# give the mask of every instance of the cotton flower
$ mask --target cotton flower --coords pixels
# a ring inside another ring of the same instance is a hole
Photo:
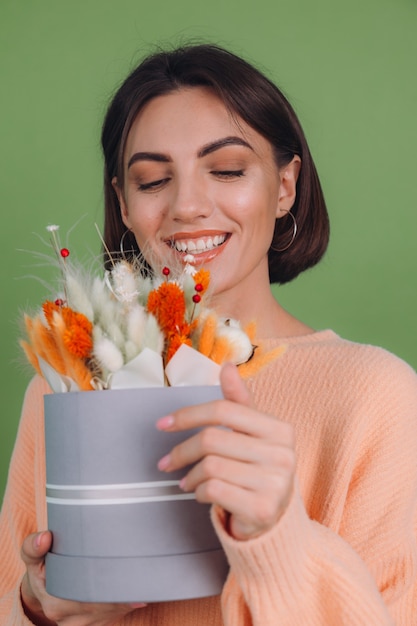
[[[228,360],[237,365],[244,363],[250,359],[254,350],[253,346],[248,336],[241,328],[239,322],[235,320],[228,319],[226,320],[221,320],[217,328],[217,337],[227,339],[229,346],[229,351]]]

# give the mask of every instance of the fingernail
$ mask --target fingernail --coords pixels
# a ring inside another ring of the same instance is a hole
[[[170,428],[174,423],[174,418],[172,415],[168,415],[161,418],[156,422],[156,425],[158,429],[163,430]]]
[[[162,458],[159,461],[157,465],[158,469],[161,470],[165,470],[169,465],[171,460],[170,455],[167,455]]]
[[[185,492],[186,488],[186,478],[184,477],[180,480],[179,485],[180,489],[184,490]]]
[[[42,533],[38,533],[34,538],[34,545],[35,549],[39,549],[40,545],[41,545]]]

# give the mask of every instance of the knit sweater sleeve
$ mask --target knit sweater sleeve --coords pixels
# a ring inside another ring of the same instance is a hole
[[[231,571],[222,596],[224,620],[227,626],[329,626],[335,624],[342,626],[410,626],[416,623],[417,607],[417,547],[416,543],[417,495],[417,380],[414,372],[400,360],[381,351],[378,367],[372,371],[372,385],[364,384],[366,391],[362,405],[362,419],[354,422],[344,443],[345,451],[338,454],[342,468],[324,468],[324,472],[335,471],[341,479],[327,497],[324,514],[325,522],[314,519],[308,515],[297,480],[291,502],[276,526],[261,537],[245,542],[236,541],[227,534],[221,508],[214,508],[212,514],[215,527],[229,559]],[[309,455],[308,445],[297,453]],[[343,480],[343,472],[350,476]]]
[[[43,455],[43,395],[48,389],[41,378],[35,378],[30,384],[26,392],[19,429],[10,465],[8,481],[4,497],[0,518],[0,623],[4,626],[27,626],[31,623],[23,612],[20,596],[20,587],[25,568],[20,556],[21,547],[25,537],[33,532],[46,529],[46,517],[44,509],[40,504],[44,502],[44,497],[39,497],[44,490],[45,480],[43,463],[38,462]]]

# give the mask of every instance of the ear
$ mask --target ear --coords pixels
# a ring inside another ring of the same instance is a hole
[[[276,215],[277,219],[283,216],[290,211],[295,201],[296,195],[296,185],[301,165],[301,160],[299,156],[295,155],[290,163],[288,164],[280,170],[280,186],[277,207],[277,211]]]
[[[115,176],[112,180],[112,185],[115,192],[119,201],[120,209],[122,220],[126,227],[129,229],[131,228],[130,222],[127,205],[125,201],[122,188],[119,186],[117,177]]]

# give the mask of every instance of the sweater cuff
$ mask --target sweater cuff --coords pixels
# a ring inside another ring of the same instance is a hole
[[[221,507],[212,506],[212,519],[216,532],[228,558],[232,573],[245,598],[251,598],[250,604],[259,603],[257,607],[252,605],[252,610],[261,609],[261,604],[266,601],[287,605],[289,611],[298,605],[304,588],[308,587],[314,574],[312,567],[308,567],[309,557],[313,543],[313,535],[311,527],[311,521],[308,517],[297,484],[287,509],[274,527],[258,537],[244,541],[235,540],[226,530],[226,515]]]

